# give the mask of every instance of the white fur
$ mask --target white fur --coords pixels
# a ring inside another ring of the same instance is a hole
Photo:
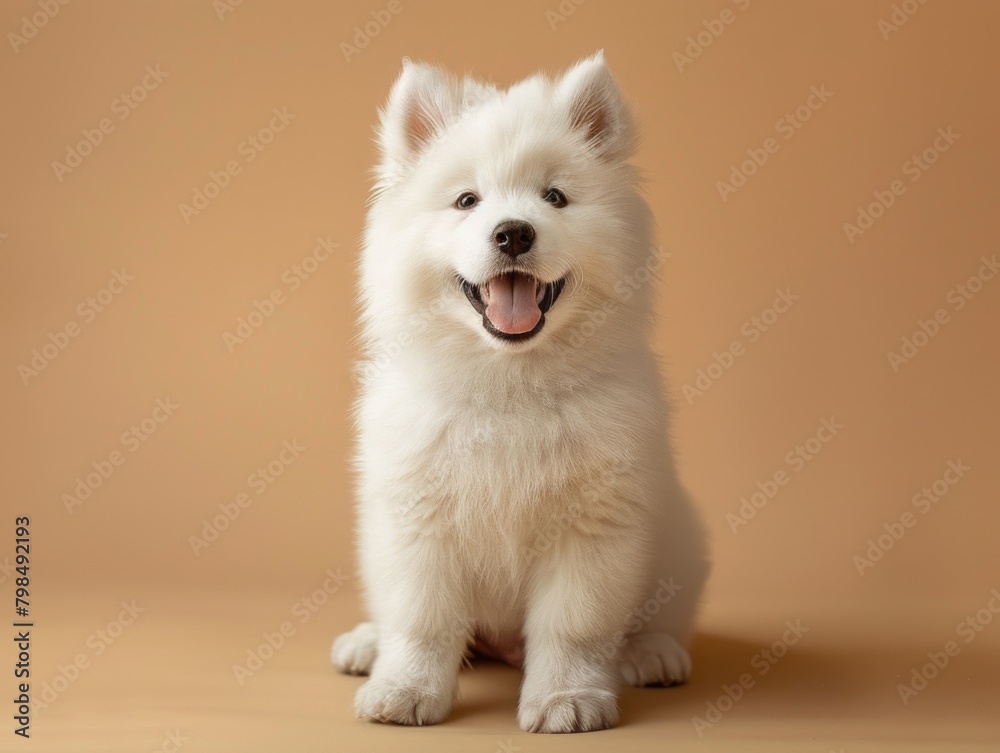
[[[366,229],[361,271],[362,324],[367,360],[359,367],[364,386],[357,404],[360,565],[371,621],[336,639],[331,656],[338,669],[371,676],[356,694],[357,715],[406,725],[444,721],[457,695],[457,674],[475,634],[506,650],[524,636],[524,677],[517,720],[525,731],[570,732],[604,728],[616,723],[618,686],[684,682],[691,668],[686,649],[707,568],[704,531],[679,482],[669,448],[667,412],[656,362],[648,344],[652,305],[650,286],[622,284],[649,263],[653,246],[651,213],[638,192],[636,172],[627,162],[636,141],[632,119],[600,52],[554,81],[536,75],[504,91],[407,60],[381,116],[381,159]],[[502,262],[489,244],[493,227],[507,218],[528,221],[536,228],[536,243],[523,260],[540,280],[569,279],[538,334],[525,342],[507,343],[489,335],[455,279],[487,280]],[[565,192],[569,205],[558,209],[541,198],[552,185]],[[455,209],[456,197],[470,189],[482,198],[473,210]]]

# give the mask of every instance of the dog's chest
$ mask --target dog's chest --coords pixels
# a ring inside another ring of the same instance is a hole
[[[477,537],[499,536],[516,541],[537,531],[553,515],[560,514],[572,505],[594,506],[615,495],[604,494],[606,486],[619,484],[622,459],[634,455],[638,434],[633,410],[622,410],[622,401],[613,399],[607,390],[523,390],[518,394],[489,392],[471,398],[422,384],[418,388],[407,378],[387,382],[366,395],[360,418],[363,430],[362,455],[366,475],[383,481],[380,494],[398,495],[408,514],[403,517],[420,528],[427,524]]]
[[[574,467],[594,448],[588,437],[587,427],[577,425],[556,409],[537,409],[533,411],[454,413],[438,434],[438,440],[427,444],[423,453],[427,465],[437,469],[446,487],[455,498],[516,508],[562,493],[572,481]]]

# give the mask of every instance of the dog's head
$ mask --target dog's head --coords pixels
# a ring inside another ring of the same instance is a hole
[[[649,211],[637,193],[634,170],[626,163],[636,143],[632,118],[601,53],[581,62],[555,81],[536,75],[503,91],[469,78],[455,79],[436,67],[406,62],[381,114],[379,141],[382,152],[368,225],[362,283],[369,320],[377,318],[376,307],[406,319],[433,315],[435,328],[458,329],[466,339],[475,332],[473,344],[517,352],[533,348],[616,295],[615,285],[639,264],[649,247]]]

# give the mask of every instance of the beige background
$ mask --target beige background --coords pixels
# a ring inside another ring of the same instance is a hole
[[[1000,618],[987,625],[907,707],[895,689],[1000,588],[997,548],[999,275],[956,311],[948,296],[998,250],[997,6],[982,1],[927,2],[885,39],[878,25],[894,13],[891,2],[856,2],[514,3],[406,2],[349,61],[342,48],[386,3],[342,2],[157,3],[71,2],[26,41],[15,38],[40,5],[18,0],[0,10],[0,81],[4,110],[0,158],[0,257],[4,487],[0,563],[12,561],[14,515],[31,515],[35,693],[82,653],[88,664],[35,718],[25,749],[60,751],[168,751],[178,729],[184,751],[347,750],[539,750],[621,744],[636,749],[706,749],[691,721],[796,619],[811,632],[704,735],[718,750],[885,750],[920,739],[927,750],[989,748],[998,741]],[[529,737],[513,725],[518,675],[488,664],[463,678],[463,700],[450,723],[428,731],[382,728],[352,720],[349,701],[358,680],[334,675],[325,658],[329,640],[358,617],[353,567],[349,411],[353,393],[354,274],[373,150],[370,126],[404,55],[507,83],[541,68],[554,72],[602,47],[646,132],[640,155],[665,254],[656,347],[666,360],[677,403],[675,436],[684,479],[699,500],[713,537],[715,567],[695,648],[695,680],[683,689],[626,693],[622,728],[580,739]],[[791,480],[735,535],[726,520],[758,484],[784,468]],[[851,559],[909,510],[916,524],[862,577]],[[239,685],[231,668],[288,620],[295,632],[258,672]],[[886,356],[942,307],[950,318],[910,362],[894,372]],[[896,179],[906,192],[852,244],[842,227]],[[287,298],[245,342],[228,349],[223,336],[277,287]],[[63,495],[117,449],[123,462],[91,497],[68,513]],[[746,351],[703,395],[685,399],[684,388],[736,339]],[[771,136],[779,149],[725,201],[716,185]],[[185,220],[179,207],[232,159],[241,170],[199,214]],[[796,473],[784,458],[831,416],[845,427]],[[190,540],[243,491],[254,502],[196,556]],[[925,515],[910,500],[959,459],[971,469]],[[306,448],[261,495],[248,477],[278,456],[286,439]],[[58,176],[53,166],[105,117],[113,127],[72,172]],[[780,288],[800,297],[755,343],[743,326],[770,305]],[[18,370],[70,321],[80,330],[36,377]],[[320,236],[340,245],[295,291],[283,276],[312,252]],[[933,144],[939,127],[961,135],[914,183],[907,162]],[[121,438],[168,397],[180,406],[140,445]],[[681,71],[675,58],[726,9],[731,23]],[[79,311],[122,268],[135,279],[92,319]],[[812,86],[833,93],[791,136],[777,121],[807,102]],[[111,643],[93,637],[132,599],[146,610]],[[147,79],[147,65],[168,75],[124,118],[120,96]],[[269,124],[274,107],[295,116],[259,153],[243,141]],[[303,600],[339,569],[347,583],[314,612],[301,612]],[[4,624],[14,579],[3,569]],[[7,668],[15,661],[8,638],[0,655]],[[3,697],[14,691],[5,667]]]

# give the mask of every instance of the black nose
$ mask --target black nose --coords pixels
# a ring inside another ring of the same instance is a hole
[[[534,228],[529,223],[522,221],[507,220],[497,225],[493,232],[493,241],[497,250],[514,258],[530,250],[535,237]]]

